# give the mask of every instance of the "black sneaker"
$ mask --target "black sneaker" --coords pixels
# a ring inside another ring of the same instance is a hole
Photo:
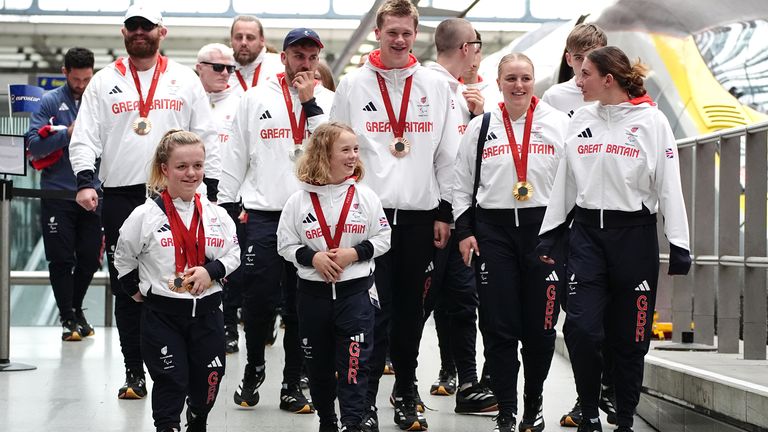
[[[261,365],[257,371],[257,367],[247,363],[245,367],[243,380],[234,394],[234,402],[238,405],[244,407],[252,407],[259,403],[259,396],[258,389],[263,384],[265,377],[265,365]]]
[[[414,383],[413,389],[415,397],[417,411],[424,414],[426,407],[418,391],[418,387],[417,383]],[[394,407],[395,406],[396,390],[396,383],[393,387],[389,400],[391,405]]]
[[[290,385],[283,383],[280,395],[280,400],[279,409],[289,411],[298,414],[310,414],[315,412],[314,407],[310,401],[306,398],[301,389],[299,384],[292,384]]]
[[[411,398],[405,398],[397,396],[394,401],[394,421],[401,430],[412,431],[425,431],[428,429],[428,425],[423,415],[416,410],[416,401]]]
[[[512,415],[513,416],[507,415],[502,413],[492,418],[496,423],[493,432],[516,432],[516,418]]]
[[[598,405],[601,410],[607,414],[607,422],[614,425],[617,424],[616,413],[616,402],[615,393],[613,387],[603,386],[602,385],[600,397]]]
[[[339,432],[361,432],[361,428],[360,425],[354,424],[345,424],[347,425],[343,425]]]
[[[385,360],[385,362],[383,374],[386,375],[394,375],[395,371],[391,360],[389,356],[387,356]]]
[[[239,336],[237,328],[225,328],[225,341],[226,345],[225,346],[226,354],[231,354],[239,351]]]
[[[186,427],[187,427],[186,432],[207,432],[207,414],[197,414],[193,413],[191,409],[187,405],[186,418],[187,422]]]
[[[602,432],[602,425],[599,418],[595,419],[584,419],[579,425],[577,432]]]
[[[614,431],[617,432],[633,432],[633,430],[631,427],[627,426],[620,426]]]
[[[139,399],[144,398],[147,394],[145,375],[143,369],[138,370],[126,369],[126,379],[124,385],[119,389],[118,396],[119,399]]]
[[[180,429],[174,427],[170,427],[168,428],[160,429],[159,432],[180,432]]]
[[[498,411],[498,402],[495,396],[490,389],[478,383],[473,383],[472,385],[462,390],[456,391],[456,400],[455,413],[482,413]]]
[[[62,341],[81,341],[82,337],[80,333],[80,328],[75,320],[70,319],[61,321],[62,329],[62,335],[61,337]]]
[[[379,432],[378,423],[377,408],[374,406],[370,406],[364,413],[362,418],[361,425],[361,430],[364,432]]]
[[[85,317],[82,309],[75,311],[75,320],[80,330],[79,332],[81,337],[89,337],[95,335],[95,331],[93,326],[89,323]]]
[[[571,410],[566,414],[561,417],[560,421],[560,425],[564,427],[578,427],[582,420],[580,402],[577,396],[575,404]]]
[[[432,385],[430,389],[430,394],[435,395],[441,395],[448,396],[452,395],[456,392],[457,380],[455,371],[449,371],[441,369],[437,380]]]
[[[305,370],[303,368],[300,377],[300,386],[302,390],[309,390],[309,378]]]
[[[522,419],[519,425],[520,432],[540,432],[544,430],[545,424],[543,416],[543,399],[541,394],[534,398],[524,395],[524,410]]]

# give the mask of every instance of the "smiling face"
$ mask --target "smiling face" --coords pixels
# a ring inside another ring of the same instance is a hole
[[[155,25],[143,18],[139,17],[135,17],[128,20],[133,22],[125,24],[121,30],[124,40],[126,51],[131,57],[140,58],[148,58],[152,57],[159,51],[160,41],[164,39],[167,33],[167,29],[160,25]],[[129,31],[126,27],[135,28],[133,31]]]
[[[499,71],[498,84],[508,111],[513,112],[517,112],[526,110],[530,104],[534,89],[534,74],[533,67],[529,62],[518,58],[506,62],[501,65]]]
[[[345,130],[341,133],[336,141],[332,145],[329,158],[330,180],[330,184],[339,184],[354,173],[358,161],[359,153],[359,147],[355,135]]]
[[[592,62],[587,58],[582,62],[581,75],[576,81],[577,86],[582,90],[582,94],[585,102],[590,102],[599,100],[606,95],[607,81],[608,76],[601,76],[598,70]]]
[[[414,18],[410,16],[399,16],[385,15],[381,28],[374,29],[376,38],[379,42],[382,62],[387,68],[403,68],[407,66],[409,61],[409,54],[415,41],[417,32],[414,23]]]
[[[185,201],[189,201],[194,197],[195,191],[201,183],[203,179],[205,154],[203,143],[198,143],[194,144],[177,145],[171,151],[167,162],[161,165],[162,174],[167,178],[167,191],[172,198],[180,197]]]

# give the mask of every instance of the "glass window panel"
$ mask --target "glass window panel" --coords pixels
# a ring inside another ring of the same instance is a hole
[[[266,1],[256,2],[252,0],[232,0],[233,9],[239,14],[292,14],[319,15],[328,14],[330,6],[330,0],[305,0],[283,1]]]

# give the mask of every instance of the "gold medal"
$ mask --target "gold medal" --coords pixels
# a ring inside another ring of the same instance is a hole
[[[516,200],[520,201],[524,201],[529,200],[533,193],[533,187],[529,182],[525,181],[520,181],[522,182],[517,182],[514,186],[513,190],[513,194]]]
[[[147,135],[151,130],[152,126],[151,121],[147,118],[143,117],[139,117],[134,121],[132,126],[135,133],[142,136]]]
[[[396,137],[390,145],[390,152],[396,157],[401,158],[407,155],[410,151],[411,146],[409,141],[403,137]]]

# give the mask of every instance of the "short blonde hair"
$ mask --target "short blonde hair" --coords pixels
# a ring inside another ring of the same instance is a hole
[[[347,132],[354,135],[353,129],[347,125],[339,122],[330,122],[321,125],[313,132],[308,143],[304,153],[297,163],[297,176],[300,181],[311,184],[320,185],[324,185],[330,183],[330,158],[334,143],[337,141],[343,132]],[[359,182],[363,178],[364,172],[362,160],[358,158],[353,174]]]
[[[381,29],[384,23],[385,16],[390,15],[396,17],[407,17],[409,16],[413,17],[414,26],[414,30],[418,29],[419,14],[417,9],[410,0],[388,0],[378,8],[376,16],[376,28]]]
[[[162,170],[162,165],[167,163],[174,149],[183,145],[200,145],[205,153],[205,147],[199,136],[195,133],[178,129],[171,129],[162,137],[155,151],[150,168],[149,177],[147,184],[147,189],[151,195],[158,195],[166,189],[167,185],[167,180]]]

